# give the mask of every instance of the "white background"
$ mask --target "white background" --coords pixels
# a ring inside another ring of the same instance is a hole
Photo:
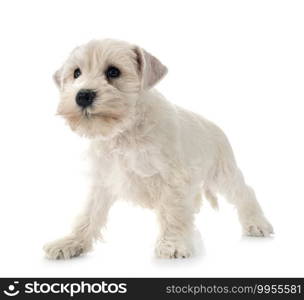
[[[0,149],[0,276],[199,276],[304,276],[303,196],[304,62],[304,1],[130,1],[29,1],[2,1],[0,5],[0,80],[1,84]],[[219,212],[214,212],[206,202],[197,218],[197,256],[187,260],[156,260],[153,255],[153,244],[157,235],[156,221],[152,212],[121,202],[113,206],[105,235],[106,243],[99,243],[90,255],[67,261],[47,261],[42,251],[43,244],[67,233],[85,198],[87,190],[86,172],[83,154],[87,141],[75,135],[55,113],[58,100],[58,92],[52,80],[52,75],[74,47],[91,39],[106,37],[117,38],[141,45],[160,59],[170,69],[167,76],[157,87],[169,100],[203,115],[223,128],[230,140],[241,168],[248,183],[253,186],[268,218],[273,223],[276,234],[272,239],[243,238],[234,209],[221,198]]]

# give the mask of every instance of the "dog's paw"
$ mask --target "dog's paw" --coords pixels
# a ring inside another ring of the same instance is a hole
[[[46,254],[46,257],[50,259],[68,259],[79,256],[80,255],[90,250],[90,246],[86,243],[85,242],[74,237],[67,237],[60,239],[50,243],[46,244],[43,248]]]
[[[185,242],[181,241],[176,241],[174,242],[166,240],[159,240],[157,243],[155,250],[155,253],[158,258],[170,259],[175,258],[187,258],[193,255],[192,251],[188,245]]]
[[[272,234],[274,233],[273,227],[263,215],[256,215],[252,217],[251,216],[250,220],[245,220],[247,221],[243,223],[243,229],[244,235],[258,237],[268,237]]]

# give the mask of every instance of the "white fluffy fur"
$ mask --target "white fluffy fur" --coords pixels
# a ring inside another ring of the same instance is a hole
[[[110,207],[118,198],[126,198],[142,206],[153,209],[158,216],[160,232],[156,247],[157,256],[163,258],[172,258],[189,257],[192,253],[192,238],[194,214],[199,209],[201,196],[205,196],[213,206],[217,205],[216,194],[221,194],[236,207],[241,225],[245,234],[255,236],[269,236],[273,231],[272,227],[265,217],[252,189],[244,181],[243,176],[236,164],[231,147],[225,135],[217,126],[200,116],[170,103],[152,87],[166,74],[167,70],[157,59],[141,48],[124,42],[111,40],[91,41],[91,42],[75,49],[63,66],[54,76],[61,93],[61,101],[57,112],[64,116],[72,129],[79,134],[90,138],[89,156],[91,160],[92,179],[91,190],[86,207],[78,219],[72,232],[69,236],[49,244],[44,248],[48,257],[53,259],[74,257],[91,250],[93,241],[99,238],[101,228],[105,225]],[[96,90],[98,96],[93,105],[84,111],[79,108],[75,101],[75,95],[82,87]],[[109,81],[103,73],[110,64],[121,69],[121,77]],[[73,71],[80,67],[82,74],[78,79],[73,79]]]

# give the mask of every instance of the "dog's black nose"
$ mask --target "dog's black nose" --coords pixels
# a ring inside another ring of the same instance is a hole
[[[92,90],[88,89],[83,89],[79,91],[76,96],[76,102],[80,107],[84,108],[90,106],[93,102],[93,101],[96,96],[96,92]]]

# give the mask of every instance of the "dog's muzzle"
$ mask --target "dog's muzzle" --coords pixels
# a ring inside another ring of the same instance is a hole
[[[91,105],[93,102],[96,96],[96,92],[92,90],[88,89],[83,89],[79,91],[76,96],[76,102],[80,107],[85,108]]]

